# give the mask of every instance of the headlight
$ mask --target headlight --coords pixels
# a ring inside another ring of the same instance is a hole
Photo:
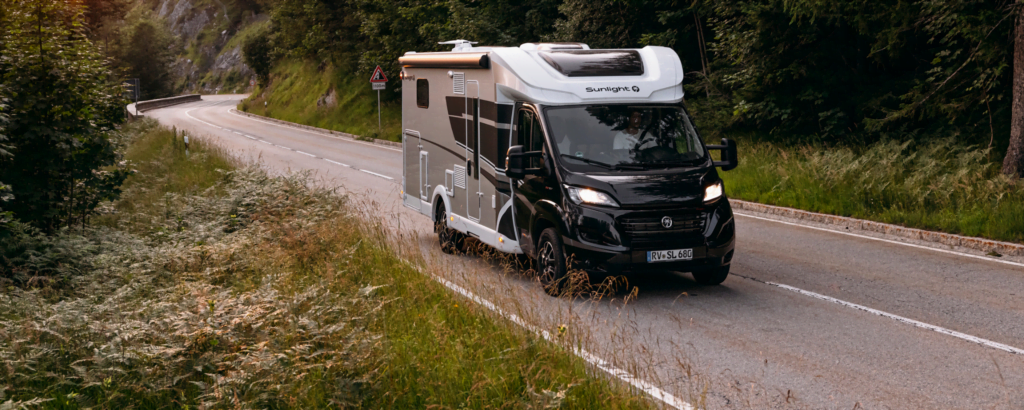
[[[612,197],[606,193],[587,188],[576,187],[570,186],[566,186],[569,197],[574,203],[579,204],[584,203],[588,204],[615,207],[620,206]]]
[[[711,202],[718,199],[723,195],[723,187],[722,182],[717,182],[713,184],[705,187],[704,201],[706,203]]]

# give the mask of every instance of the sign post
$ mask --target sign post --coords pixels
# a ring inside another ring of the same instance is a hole
[[[372,90],[378,91],[378,124],[379,130],[382,129],[381,122],[381,114],[380,91],[386,89],[386,82],[388,81],[382,70],[380,66],[378,65],[371,76],[370,81],[372,86]]]

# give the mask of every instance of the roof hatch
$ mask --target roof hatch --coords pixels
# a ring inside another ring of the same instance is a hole
[[[627,76],[639,76],[644,74],[643,62],[638,52],[634,50],[552,50],[550,51],[542,51],[538,53],[548,64],[567,77]]]

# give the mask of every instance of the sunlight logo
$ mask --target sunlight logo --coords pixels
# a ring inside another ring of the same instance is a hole
[[[608,92],[617,93],[621,91],[625,91],[640,92],[640,88],[635,85],[631,87],[603,87],[597,88],[587,87],[585,88],[586,92]]]

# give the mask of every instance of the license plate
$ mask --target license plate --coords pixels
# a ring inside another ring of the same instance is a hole
[[[692,260],[693,256],[693,249],[679,249],[675,250],[655,251],[647,251],[647,262],[662,262],[682,260]]]

